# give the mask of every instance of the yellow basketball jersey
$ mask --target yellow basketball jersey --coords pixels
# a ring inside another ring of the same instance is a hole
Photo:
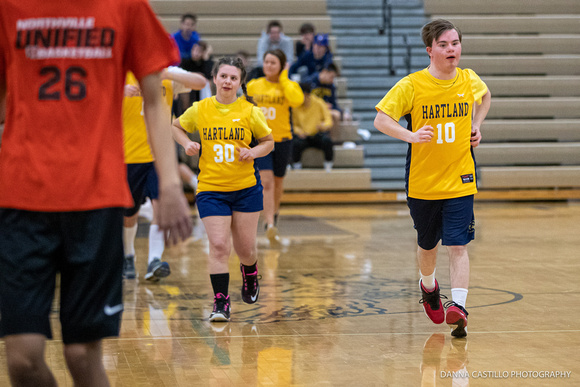
[[[253,138],[259,139],[271,134],[261,109],[242,98],[238,98],[234,103],[228,105],[220,104],[214,96],[193,104],[179,119],[181,126],[188,132],[199,132],[201,140],[201,150],[199,162],[200,173],[198,178],[199,182],[197,192],[210,191],[228,192],[235,191],[251,187],[258,183],[257,172],[253,161],[239,161],[239,148],[250,148],[250,143]]]
[[[134,97],[124,97],[123,102],[123,123],[124,137],[125,163],[129,164],[146,163],[155,161],[148,141],[148,137],[143,112],[143,99],[140,95]],[[170,125],[171,121],[171,109],[173,101],[173,82],[170,80],[162,80],[162,86],[164,113],[167,118],[166,122]],[[139,86],[138,81],[132,73],[128,72],[126,78],[126,84],[130,85]]]
[[[411,74],[399,81],[375,107],[397,121],[406,114],[410,114],[413,133],[425,125],[431,125],[434,130],[434,137],[429,143],[409,144],[406,169],[407,189],[408,196],[416,199],[435,200],[453,198],[471,195],[477,192],[475,172],[475,163],[470,145],[471,129],[474,102],[481,103],[481,98],[487,91],[487,87],[473,71],[468,69],[464,70],[458,68],[456,78],[449,80],[440,80],[433,77],[427,69]]]
[[[262,110],[267,120],[268,125],[272,130],[272,134],[276,142],[292,139],[291,112],[290,108],[299,106],[303,103],[304,97],[303,93],[298,83],[288,79],[287,69],[280,74],[278,83],[269,82],[265,77],[251,80],[247,85],[248,93]]]

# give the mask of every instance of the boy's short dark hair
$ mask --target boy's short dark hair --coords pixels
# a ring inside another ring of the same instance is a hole
[[[449,21],[442,19],[437,19],[430,22],[423,26],[421,33],[423,41],[426,47],[432,47],[433,42],[438,40],[441,35],[445,32],[449,30],[456,30],[458,34],[460,43],[462,39],[462,33],[454,24]]]
[[[300,86],[304,94],[308,94],[311,93],[312,89],[312,86],[310,82],[302,82],[301,81]]]
[[[185,13],[187,14],[183,14],[181,18],[181,22],[184,22],[187,18],[192,19],[195,23],[197,20],[197,19],[196,15],[189,13]]]
[[[282,32],[283,28],[281,22],[277,20],[273,20],[269,22],[267,28],[267,32],[269,33],[272,27],[278,27]]]
[[[332,62],[328,63],[323,69],[324,70],[335,72],[337,76],[340,76],[340,72],[337,66]]]
[[[315,32],[315,28],[313,24],[309,23],[305,23],[301,25],[299,32],[302,35],[308,33],[313,33]]]

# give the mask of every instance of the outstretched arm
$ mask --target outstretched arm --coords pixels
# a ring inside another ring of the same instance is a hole
[[[155,164],[159,179],[159,203],[158,226],[165,232],[167,243],[174,244],[191,236],[192,226],[189,205],[184,195],[178,171],[174,142],[166,122],[161,94],[158,92],[161,88],[161,78],[159,72],[145,76],[140,82],[143,98],[145,121],[152,149],[156,159]]]
[[[172,66],[165,69],[161,72],[162,79],[167,79],[182,84],[185,88],[195,90],[200,90],[204,88],[206,84],[206,78],[202,75],[198,73],[193,73],[177,67]]]

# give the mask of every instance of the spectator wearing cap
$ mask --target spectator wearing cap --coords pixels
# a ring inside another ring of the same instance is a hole
[[[329,43],[328,34],[317,34],[314,39],[311,51],[303,53],[303,55],[290,67],[289,74],[291,77],[295,74],[299,74],[301,79],[320,71],[332,62],[333,55],[329,47]]]
[[[288,64],[292,62],[294,57],[294,48],[292,39],[284,34],[283,31],[282,25],[277,19],[269,22],[266,32],[262,32],[262,35],[258,42],[257,49],[257,58],[256,67],[263,67],[263,58],[266,52],[269,51],[279,49],[283,51],[287,59]]]

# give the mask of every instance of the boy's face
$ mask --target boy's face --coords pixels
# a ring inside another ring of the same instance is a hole
[[[336,75],[336,71],[326,70],[327,69],[320,71],[319,76],[319,81],[323,84],[331,84],[334,82]]]
[[[455,29],[451,29],[444,32],[437,40],[433,42],[432,46],[426,48],[427,52],[429,55],[434,66],[444,70],[452,70],[458,66],[461,55],[462,48],[458,33]]]
[[[198,44],[194,44],[191,50],[191,56],[193,60],[198,60],[202,58],[204,52],[203,48],[199,45]]]
[[[185,18],[181,23],[180,26],[181,31],[186,34],[191,34],[196,28],[196,23],[193,19],[189,18]]]
[[[281,31],[280,27],[274,26],[272,26],[268,32],[270,40],[273,42],[279,42],[280,40]]]

